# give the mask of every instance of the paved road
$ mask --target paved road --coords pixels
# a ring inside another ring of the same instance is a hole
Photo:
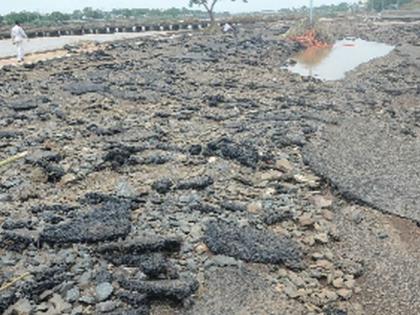
[[[360,118],[352,118],[343,122],[339,127],[329,127],[323,135],[321,140],[308,145],[305,150],[305,159],[315,171],[328,179],[337,187],[340,192],[351,200],[358,200],[383,211],[420,222],[420,141],[412,136],[404,134],[399,127],[376,119]]]
[[[83,41],[94,41],[103,43],[104,42],[132,38],[148,36],[152,36],[157,33],[157,32],[148,32],[146,33],[123,33],[105,34],[95,35],[97,34],[78,36],[45,37],[32,39],[28,42],[25,43],[25,49],[26,53],[33,53],[59,49],[63,47],[67,44],[74,44]],[[12,45],[10,40],[0,40],[0,58],[10,57],[16,55],[16,48]],[[158,32],[160,34],[165,32]]]

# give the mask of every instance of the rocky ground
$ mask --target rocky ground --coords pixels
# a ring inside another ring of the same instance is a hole
[[[419,277],[418,180],[418,112],[420,55],[418,24],[368,25],[342,23],[334,30],[337,37],[351,34],[398,45],[389,56],[358,67],[342,81],[325,82],[288,73],[283,66],[301,47],[282,39],[286,24],[258,24],[242,29],[239,37],[200,34],[109,44],[102,50],[59,60],[0,69],[0,160],[27,150],[26,159],[0,169],[0,254],[0,312],[7,314],[382,314],[420,314]]]

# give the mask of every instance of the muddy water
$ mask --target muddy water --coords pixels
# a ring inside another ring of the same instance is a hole
[[[154,35],[150,32],[146,33],[125,33],[103,34],[93,34],[78,36],[45,37],[41,38],[30,39],[29,41],[24,43],[25,44],[24,48],[26,53],[35,53],[42,52],[59,49],[68,44],[74,44],[86,41],[103,42],[119,40],[138,37]],[[0,40],[0,58],[10,57],[16,55],[16,47],[12,45],[11,40]]]
[[[344,39],[336,42],[332,47],[326,48],[310,48],[292,58],[296,63],[289,66],[288,68],[291,72],[306,76],[312,76],[324,80],[339,80],[344,78],[346,73],[363,63],[367,62],[375,58],[382,57],[386,55],[392,51],[394,47],[386,44],[366,41],[359,39]]]

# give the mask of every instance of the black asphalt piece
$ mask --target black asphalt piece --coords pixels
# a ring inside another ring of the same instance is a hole
[[[72,211],[77,210],[77,207],[68,205],[59,204],[55,204],[53,205],[38,205],[31,208],[30,211],[35,214],[44,212],[63,213],[68,213]]]
[[[4,314],[5,311],[18,300],[18,296],[17,298],[16,293],[17,292],[9,290],[11,291],[1,292],[0,297],[0,314]]]
[[[152,188],[159,193],[162,194],[168,193],[171,189],[174,184],[171,179],[167,178],[163,178],[161,179],[156,181],[152,184]]]
[[[172,160],[171,159],[169,156],[157,154],[152,154],[154,155],[151,155],[138,159],[138,163],[140,164],[147,165],[162,165]]]
[[[106,259],[115,265],[118,266],[136,267],[151,279],[155,279],[162,275],[166,277],[170,276],[172,277],[176,276],[173,265],[169,261],[163,254],[159,253],[145,254],[141,255],[135,254],[122,254],[112,253],[114,254],[103,255]]]
[[[209,176],[199,176],[195,177],[184,180],[179,181],[176,187],[177,189],[182,190],[187,190],[192,189],[201,190],[206,188],[214,183],[213,179]]]
[[[119,279],[119,283],[124,289],[132,291],[136,291],[142,294],[146,294],[149,300],[156,300],[169,299],[175,301],[181,301],[190,296],[195,292],[196,292],[199,286],[198,282],[192,278],[186,277],[175,280],[155,280],[149,281],[137,280]]]
[[[124,290],[120,291],[116,294],[119,299],[128,304],[134,307],[139,307],[143,305],[147,305],[148,304],[147,295],[143,294],[140,294]]]
[[[161,275],[171,278],[176,277],[176,271],[173,265],[163,254],[164,253],[178,252],[181,247],[181,241],[179,238],[171,237],[165,237],[149,235],[145,235],[134,240],[128,241],[121,243],[111,243],[102,245],[98,247],[97,252],[101,254],[106,259],[116,265],[122,265],[130,267],[137,267],[150,278],[156,278]]]
[[[418,139],[403,134],[398,126],[394,128],[384,121],[374,119],[355,118],[345,120],[340,126],[328,127],[320,139],[306,146],[304,150],[304,160],[315,172],[331,181],[342,195],[348,199],[361,202],[387,213],[393,214],[420,222],[420,143]]]
[[[292,212],[288,210],[276,209],[269,209],[268,211],[267,209],[263,215],[263,220],[265,224],[271,225],[283,222],[289,220],[293,219],[293,214]]]
[[[84,197],[83,197],[78,200],[81,204],[92,205],[98,205],[106,203],[125,204],[131,208],[131,210],[135,209],[138,204],[141,201],[137,198],[121,197],[100,192],[88,192],[90,193],[86,193]]]
[[[55,152],[46,150],[37,150],[32,153],[25,158],[25,161],[30,164],[41,166],[48,162],[54,162],[56,163],[62,160],[62,156],[59,154]]]
[[[219,103],[223,103],[225,100],[225,99],[223,95],[215,95],[207,97],[208,104],[210,107],[214,107],[218,105]]]
[[[68,85],[64,87],[64,90],[68,91],[73,95],[79,96],[84,94],[91,93],[96,93],[105,92],[109,90],[109,89],[106,85],[102,84],[97,84],[89,82],[76,82],[78,83],[73,83]]]
[[[255,168],[259,160],[259,157],[257,149],[250,145],[245,143],[239,144],[227,138],[222,138],[216,141],[208,143],[207,148],[207,154],[212,155],[217,155],[227,159],[235,160],[241,164],[248,167]]]
[[[68,265],[63,263],[44,268],[40,271],[35,273],[32,279],[28,280],[23,284],[22,289],[24,295],[32,298],[34,301],[39,302],[39,298],[40,294],[64,282],[69,279],[71,275],[68,274]]]
[[[44,163],[42,166],[43,169],[47,177],[48,182],[55,183],[61,180],[61,179],[65,174],[64,168],[59,165],[54,163]]]
[[[98,247],[97,251],[102,254],[112,253],[129,254],[144,254],[154,252],[176,252],[180,250],[181,246],[181,239],[174,237],[166,237],[151,235],[144,235],[133,240],[129,240],[125,242],[110,243],[102,245]]]
[[[3,232],[0,236],[0,248],[4,249],[21,253],[22,252],[31,244],[33,243],[33,239],[27,236],[25,236],[12,232]]]
[[[32,229],[35,223],[30,220],[14,220],[10,218],[7,218],[3,224],[1,226],[3,230],[11,230],[27,228],[28,229]]]
[[[238,212],[244,212],[247,210],[247,206],[246,204],[241,202],[237,202],[225,200],[226,201],[221,202],[220,206],[224,209],[229,211]]]
[[[199,202],[195,202],[188,206],[191,211],[199,211],[199,212],[207,214],[212,213],[220,213],[221,211],[221,209],[217,207],[207,203]]]
[[[109,202],[93,210],[89,213],[84,214],[80,214],[75,218],[69,221],[55,225],[49,225],[45,227],[40,236],[40,241],[52,244],[78,243],[81,242],[96,242],[108,240],[114,240],[120,237],[126,237],[129,233],[131,229],[130,207],[127,203]]]
[[[112,148],[106,153],[103,159],[103,163],[102,167],[106,166],[106,164],[110,164],[110,166],[114,169],[116,169],[126,164],[131,163],[129,162],[135,163],[135,159],[131,159],[132,155],[139,151],[135,148],[122,145],[120,145],[120,146]]]
[[[35,100],[30,99],[26,100],[18,100],[9,102],[8,107],[16,111],[26,111],[37,108],[38,106],[37,101]]]
[[[297,243],[287,238],[278,236],[269,231],[259,230],[249,226],[245,227],[239,227],[235,225],[222,222],[214,222],[208,224],[206,230],[204,240],[211,251],[216,254],[229,256],[249,262],[265,263],[270,264],[283,264],[292,269],[298,269],[302,268],[302,260],[303,254]]]
[[[202,146],[200,145],[191,145],[188,150],[188,152],[192,155],[197,155],[201,154],[202,150]]]
[[[16,138],[24,134],[22,132],[14,131],[0,131],[0,139],[5,139]]]

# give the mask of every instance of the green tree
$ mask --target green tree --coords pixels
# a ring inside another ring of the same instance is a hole
[[[190,0],[189,5],[191,7],[195,5],[201,6],[204,7],[208,14],[212,25],[216,24],[215,23],[215,18],[214,13],[215,5],[220,1],[218,0]],[[246,0],[241,0],[246,3],[248,1]],[[236,0],[232,0],[230,1],[234,1]]]
[[[74,10],[72,14],[71,15],[71,19],[74,20],[81,20],[83,17],[83,12],[80,10]]]
[[[60,12],[55,11],[55,12],[50,13],[47,17],[50,21],[59,22],[66,21],[71,19],[71,16],[67,14],[64,14]]]
[[[368,2],[368,6],[369,8],[377,11],[381,11],[387,9],[392,9],[399,8],[400,5],[411,2],[413,0],[369,0]]]

